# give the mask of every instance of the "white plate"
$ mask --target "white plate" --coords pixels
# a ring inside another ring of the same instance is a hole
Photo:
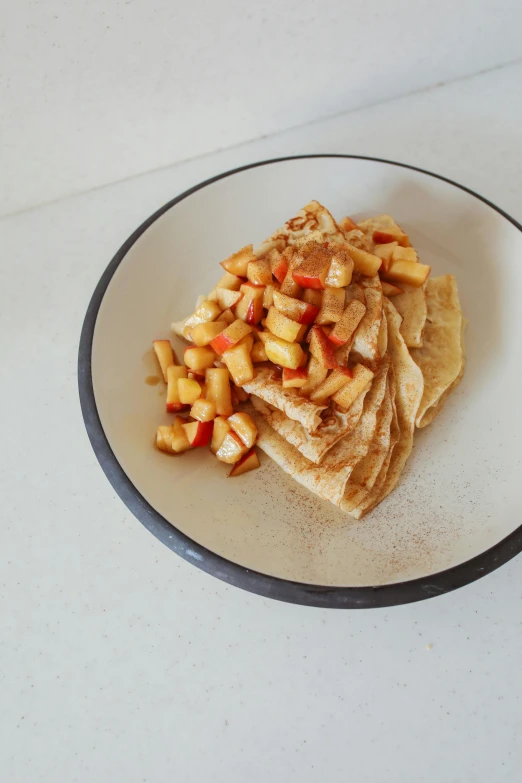
[[[463,187],[432,174],[391,162],[346,156],[305,156],[255,164],[214,178],[175,198],[137,229],[110,263],[94,294],[86,316],[80,347],[79,387],[86,426],[99,461],[117,492],[142,523],[177,553],[221,579],[261,594],[310,605],[350,607],[389,605],[429,597],[465,584],[496,568],[522,549],[521,492],[522,417],[520,413],[521,361],[522,228],[499,209]],[[414,450],[400,485],[373,513],[357,522],[305,490],[265,457],[261,469],[229,481],[226,468],[204,449],[170,458],[151,447],[156,426],[169,420],[164,411],[164,390],[144,384],[145,377],[157,372],[150,341],[169,336],[169,324],[191,312],[198,294],[210,291],[219,273],[218,262],[242,245],[259,242],[312,198],[320,201],[339,218],[347,214],[355,218],[383,212],[391,213],[408,232],[424,263],[432,264],[434,275],[450,272],[457,277],[464,314],[469,322],[466,336],[467,360],[465,377],[434,424],[416,434]]]

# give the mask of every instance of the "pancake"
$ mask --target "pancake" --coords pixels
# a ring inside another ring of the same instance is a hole
[[[417,427],[424,427],[432,421],[436,414],[427,415],[431,408],[438,407],[437,413],[447,396],[445,393],[457,380],[463,368],[464,355],[462,334],[463,328],[463,319],[456,281],[452,274],[434,278],[429,278],[426,284],[427,310],[427,317],[422,347],[411,351],[412,357],[420,369],[424,378],[424,390],[416,421]]]

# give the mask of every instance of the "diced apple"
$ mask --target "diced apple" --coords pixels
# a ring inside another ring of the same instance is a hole
[[[225,436],[219,448],[216,452],[216,457],[221,461],[228,464],[233,464],[239,461],[241,458],[248,450],[237,433],[232,430],[230,430]]]
[[[158,449],[166,453],[172,454],[173,452],[171,447],[172,439],[172,425],[162,425],[158,426],[156,434],[156,445]]]
[[[327,375],[328,371],[316,358],[312,356],[308,365],[306,382],[301,389],[300,393],[306,396],[321,383],[323,382]]]
[[[187,336],[187,330],[190,334],[190,329],[200,323],[215,321],[221,313],[221,309],[217,303],[217,302],[206,299],[197,307],[194,313],[185,320],[185,326],[183,332],[184,336]]]
[[[343,288],[351,283],[354,265],[353,259],[344,248],[340,248],[333,254],[327,276],[325,281],[326,287]]]
[[[335,323],[341,319],[343,313],[345,300],[345,293],[344,288],[326,288],[323,293],[322,307],[316,317],[315,322],[320,325]]]
[[[241,286],[240,290],[243,295],[241,299],[235,307],[236,317],[251,325],[255,325],[261,321],[263,313],[263,301],[265,286],[261,286],[251,283],[246,283]]]
[[[178,383],[179,379],[187,379],[187,370],[185,366],[170,365],[167,369],[167,386],[166,411],[170,413],[179,411],[186,406],[181,401],[179,396]]]
[[[185,324],[187,319],[183,319],[176,322],[172,322],[170,327],[172,332],[179,337],[187,340],[190,339],[189,330],[185,328]]]
[[[332,396],[348,383],[352,378],[352,371],[347,368],[336,368],[328,375],[318,387],[311,392],[310,397],[311,401],[319,402],[323,401]]]
[[[243,402],[247,401],[250,397],[250,395],[241,387],[235,387],[235,389],[239,402]]]
[[[253,347],[254,343],[254,337],[253,332],[250,332],[250,333],[246,335],[234,346],[232,347],[237,347],[241,344],[245,344],[247,347],[248,352],[250,353]]]
[[[374,249],[374,254],[382,259],[382,265],[380,271],[385,271],[389,268],[392,258],[393,251],[398,247],[398,242],[385,243],[387,244],[376,245]]]
[[[320,326],[313,326],[310,333],[310,353],[327,369],[334,369],[338,366],[333,345],[329,340],[326,334]]]
[[[216,336],[226,329],[228,324],[225,320],[218,320],[220,321],[207,322],[196,325],[191,330],[191,338],[197,347],[203,347],[209,345]]]
[[[320,309],[321,305],[322,307],[323,290],[305,289],[302,296],[302,300],[306,303],[311,304],[315,306]]]
[[[257,258],[253,252],[253,245],[247,245],[233,255],[221,262],[221,266],[228,272],[240,277],[247,277],[248,262],[255,261]]]
[[[214,419],[214,425],[211,443],[211,450],[215,455],[220,447],[226,435],[231,429],[226,418],[222,416],[219,416]]]
[[[383,295],[389,298],[396,296],[404,292],[405,291],[401,288],[383,280],[381,284],[382,284],[382,289]]]
[[[216,416],[216,411],[215,402],[201,398],[195,400],[191,407],[190,414],[191,417],[200,421],[204,422],[213,420]]]
[[[305,367],[300,367],[296,369],[291,369],[284,367],[282,375],[282,386],[284,389],[291,388],[300,388],[304,387],[308,379],[308,374]]]
[[[390,280],[411,285],[415,287],[421,287],[429,276],[432,267],[417,262],[396,260],[392,260],[390,267],[385,276]]]
[[[255,443],[258,434],[256,426],[250,416],[244,412],[237,412],[228,418],[228,422],[230,426],[239,436],[246,447],[251,448]]]
[[[259,259],[254,261],[249,262],[247,270],[247,277],[250,282],[255,284],[264,286],[272,284],[272,273],[269,260],[267,259]]]
[[[418,262],[418,257],[416,252],[414,248],[410,247],[398,247],[393,250],[392,255],[392,263],[396,261],[408,261],[414,263]]]
[[[182,425],[191,447],[194,448],[208,445],[211,439],[213,428],[213,421],[194,421]]]
[[[354,262],[355,269],[364,275],[372,277],[376,275],[382,263],[382,259],[377,256],[362,249],[358,248],[351,244],[347,244],[348,251]]]
[[[228,273],[230,272],[225,272],[216,285],[215,288],[223,288],[228,289],[234,291],[239,291],[241,284],[244,283],[244,279],[234,274]]]
[[[201,387],[198,381],[185,378],[178,378],[178,391],[180,402],[184,404],[192,405],[201,395]]]
[[[205,374],[191,371],[188,371],[187,375],[189,379],[199,381],[197,382],[201,385],[204,383],[205,379]]]
[[[409,242],[407,235],[398,227],[389,226],[375,229],[373,232],[372,238],[374,243],[378,244],[389,243],[395,241],[404,246],[408,246]]]
[[[366,306],[356,299],[353,299],[345,308],[341,318],[337,323],[328,338],[334,345],[339,346],[349,342],[363,317],[366,311]]]
[[[250,354],[253,363],[263,362],[268,360],[264,344],[261,340],[253,344]]]
[[[276,336],[288,342],[295,342],[297,339],[301,330],[301,327],[299,323],[283,315],[276,307],[272,306],[268,312],[266,320],[266,327]]]
[[[171,365],[175,364],[175,358],[171,344],[169,340],[155,340],[153,343],[153,348],[159,363],[165,382],[167,382],[167,368]]]
[[[268,257],[270,264],[272,274],[279,283],[282,283],[288,271],[289,265],[289,260],[276,250],[273,250],[269,253]]]
[[[302,260],[292,272],[292,276],[295,283],[304,288],[309,288],[319,290],[325,289],[326,284],[326,279],[329,270],[331,258],[331,254],[327,252],[325,248],[318,248]]]
[[[265,341],[265,348],[268,359],[272,362],[282,367],[287,367],[292,369],[296,369],[300,366],[304,353],[298,342],[289,342],[276,336],[269,334]]]
[[[232,347],[237,343],[251,331],[251,327],[242,320],[238,318],[211,341],[210,346],[218,355],[222,355],[224,352]]]
[[[235,463],[230,472],[229,477],[236,477],[250,471],[260,467],[260,462],[255,450],[251,450],[239,459],[239,461]]]
[[[224,321],[228,324],[229,324],[233,323],[236,319],[236,317],[234,313],[233,313],[231,309],[227,309],[222,313],[221,314],[219,318],[219,321]]]
[[[206,398],[214,403],[216,407],[216,411],[219,416],[230,416],[233,412],[233,408],[231,402],[231,394],[228,369],[224,368],[209,368],[206,372]]]
[[[224,288],[218,287],[214,290],[216,290],[217,302],[220,308],[224,310],[234,307],[242,297],[242,293],[239,291],[235,291]]]
[[[304,324],[308,325],[313,323],[319,311],[319,307],[313,304],[309,304],[305,302],[283,294],[279,291],[274,291],[274,305],[283,315],[299,324]],[[311,291],[313,289],[306,289]]]
[[[185,451],[191,447],[183,426],[186,420],[179,416],[176,416],[172,425],[172,431],[171,448],[173,452],[178,453]]]
[[[276,287],[272,284],[270,284],[265,287],[263,294],[263,303],[262,301],[263,308],[268,310],[273,304],[274,300],[274,293],[278,292],[279,286]]]
[[[351,380],[332,396],[333,401],[342,408],[348,410],[356,399],[366,386],[374,377],[374,373],[363,365],[359,364],[352,369],[353,375]]]
[[[208,346],[203,347],[189,347],[185,349],[184,356],[184,361],[188,368],[195,372],[201,373],[208,368],[212,367],[217,356],[214,350]]]
[[[292,269],[290,266],[281,284],[280,291],[282,293],[292,297],[298,298],[302,290],[300,286],[296,283],[293,277]]]
[[[357,225],[350,217],[346,216],[340,221],[339,226],[343,232],[348,232],[357,229]]]
[[[222,360],[226,365],[235,384],[240,386],[252,380],[254,376],[254,370],[250,354],[250,346],[246,343],[241,342],[223,353]]]

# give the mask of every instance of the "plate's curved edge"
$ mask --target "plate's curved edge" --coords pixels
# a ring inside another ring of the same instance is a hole
[[[262,596],[292,603],[325,608],[372,608],[393,606],[422,600],[446,593],[470,583],[493,571],[522,551],[522,525],[501,541],[475,558],[429,577],[388,585],[372,587],[331,587],[293,582],[254,571],[226,559],[192,540],[172,525],[147,502],[127,476],[113,452],[105,435],[97,409],[92,379],[92,345],[98,312],[106,290],[117,268],[129,250],[150,225],[175,205],[197,191],[219,180],[251,168],[292,160],[315,158],[342,158],[366,160],[406,168],[446,182],[472,195],[500,214],[522,232],[522,225],[500,208],[472,190],[448,178],[411,165],[369,156],[337,154],[312,154],[275,158],[239,167],[205,180],[180,194],[159,209],[139,226],[119,249],[105,270],[96,287],[88,306],[81,333],[78,358],[78,384],[81,409],[88,436],[99,463],[113,488],[136,518],[164,544],[193,565],[227,583]]]

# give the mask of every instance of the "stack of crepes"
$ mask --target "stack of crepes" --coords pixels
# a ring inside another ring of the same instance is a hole
[[[371,277],[357,276],[346,291],[346,297],[363,296],[366,312],[350,344],[338,349],[337,356],[340,365],[363,363],[373,371],[374,377],[347,411],[339,408],[332,402],[326,407],[301,396],[297,389],[283,389],[275,367],[258,366],[254,379],[243,387],[251,396],[246,406],[258,429],[258,445],[286,472],[308,489],[358,519],[370,511],[388,495],[397,484],[413,446],[414,430],[430,424],[462,377],[464,369],[463,320],[455,278],[451,275],[429,278],[421,287],[415,288],[401,284],[403,292],[388,299],[384,294],[380,276]],[[273,247],[292,244],[312,230],[343,237],[352,244],[373,252],[375,230],[397,225],[390,216],[383,215],[360,222],[355,229],[352,221],[336,222],[329,212],[317,202],[312,202],[255,250],[260,257]]]

